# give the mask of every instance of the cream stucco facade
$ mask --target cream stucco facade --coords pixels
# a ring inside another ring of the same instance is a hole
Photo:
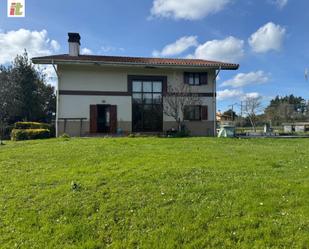
[[[175,85],[184,84],[184,72],[201,72],[201,69],[191,69],[159,68],[149,69],[142,67],[119,66],[85,65],[60,64],[57,68],[58,74],[58,86],[59,92],[58,103],[58,136],[65,132],[73,136],[84,135],[89,135],[90,109],[91,105],[117,105],[117,118],[118,126],[123,132],[128,133],[132,132],[132,98],[128,88],[128,75],[153,76],[163,76],[167,77],[167,85]],[[202,71],[208,73],[208,85],[190,86],[192,92],[201,94],[202,105],[208,106],[208,119],[203,121],[187,121],[186,125],[191,131],[192,135],[214,135],[215,131],[215,116],[216,102],[215,95],[216,69],[205,69]],[[163,115],[163,130],[177,127],[174,119],[166,115]],[[79,123],[82,117],[82,125]],[[207,93],[210,96],[203,96]],[[66,124],[63,123],[66,118]]]

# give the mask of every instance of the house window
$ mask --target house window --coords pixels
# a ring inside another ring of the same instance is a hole
[[[193,121],[197,121],[201,120],[201,106],[186,106],[184,112],[184,119],[186,120]]]
[[[163,104],[162,100],[163,90],[163,81],[160,81],[151,77],[143,76],[141,80],[137,79],[131,81],[132,85],[132,130],[135,132],[153,132],[162,131],[163,125]]]
[[[208,78],[207,73],[201,73],[185,72],[184,75],[184,83],[187,84],[195,86],[193,85],[206,85],[207,83]]]
[[[162,82],[156,81],[133,81],[132,84],[132,91],[133,101],[134,103],[143,104],[162,104]]]

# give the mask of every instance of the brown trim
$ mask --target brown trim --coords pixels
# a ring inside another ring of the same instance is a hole
[[[118,122],[117,113],[117,105],[111,105],[110,108],[110,133],[112,134],[116,134],[117,132],[117,126]]]
[[[129,90],[128,92],[114,91],[85,91],[65,90],[59,90],[59,94],[62,95],[72,95],[91,96],[131,96],[132,94],[132,84],[130,84],[128,83]],[[216,94],[210,92],[206,93],[191,93],[189,94],[196,95],[199,97],[212,97],[216,96]],[[164,87],[163,88],[163,96],[167,94],[166,93]],[[183,93],[177,93],[175,94],[183,95]]]
[[[189,93],[173,93],[180,96],[190,96],[194,95],[200,97],[212,97],[216,96],[216,93],[206,92],[208,93],[200,93],[193,92]],[[170,92],[169,94],[171,94]]]
[[[59,94],[62,95],[84,95],[101,96],[131,96],[131,93],[127,92],[115,91],[86,91],[64,90],[59,90]]]
[[[140,75],[128,75],[128,92],[131,93],[132,93],[132,81],[137,80],[142,80],[148,81],[146,80],[157,81],[162,81],[162,94],[165,95],[167,91],[167,76],[158,76]]]
[[[210,93],[198,93],[196,94],[200,97],[216,97],[216,93],[208,92]]]
[[[90,105],[90,124],[89,128],[90,133],[97,133],[97,118],[98,114],[97,105]]]
[[[208,118],[208,106],[201,106],[201,118],[202,120],[206,120],[207,122]]]

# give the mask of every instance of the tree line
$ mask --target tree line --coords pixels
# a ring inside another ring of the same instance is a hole
[[[272,99],[266,108],[263,108],[262,101],[262,97],[247,97],[242,103],[241,110],[241,114],[237,116],[236,112],[231,109],[228,110],[223,113],[225,115],[236,121],[238,126],[251,126],[255,130],[257,126],[261,126],[267,123],[271,123],[272,126],[279,126],[285,123],[302,122],[309,121],[309,101],[307,101],[301,97],[295,96],[292,94],[285,96],[279,96],[279,95]]]

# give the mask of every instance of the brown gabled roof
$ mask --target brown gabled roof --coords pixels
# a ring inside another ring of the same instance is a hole
[[[89,63],[108,64],[112,65],[116,64],[123,65],[140,65],[144,66],[181,67],[195,67],[218,68],[230,70],[235,70],[239,68],[239,64],[228,63],[216,61],[211,61],[199,59],[187,59],[165,58],[158,58],[136,57],[110,56],[87,55],[71,56],[64,54],[60,54],[62,55],[57,55],[32,58],[33,63],[38,64],[48,64],[79,63]]]

